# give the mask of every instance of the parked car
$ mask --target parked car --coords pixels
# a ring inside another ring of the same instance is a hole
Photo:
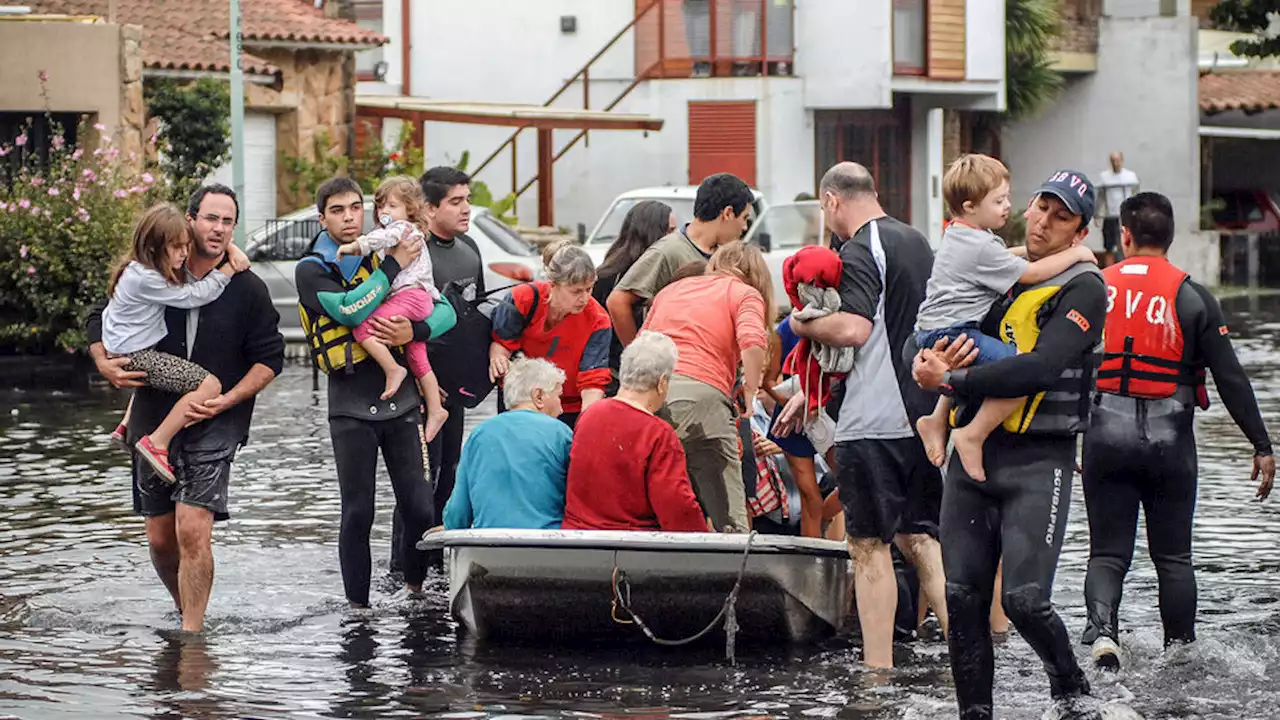
[[[597,266],[602,263],[608,249],[617,237],[627,213],[640,201],[655,200],[669,205],[676,215],[679,227],[692,220],[694,203],[698,186],[663,186],[637,189],[623,193],[616,198],[584,242],[584,246]],[[753,189],[754,200],[751,218],[760,218],[768,206],[762,194]]]
[[[309,207],[269,222],[246,239],[246,253],[254,265],[254,269],[267,285],[275,306],[281,317],[280,328],[287,342],[301,342],[305,340],[297,308],[297,293],[294,283],[294,267],[321,228],[315,208]],[[542,274],[540,252],[512,228],[494,216],[487,208],[472,207],[468,234],[476,243],[482,256],[486,289],[493,290],[540,278]],[[373,230],[373,202],[365,201],[364,232]]]
[[[791,303],[785,292],[782,277],[782,267],[784,260],[806,245],[830,244],[824,240],[828,235],[819,201],[814,200],[780,204],[768,207],[753,224],[744,238],[746,242],[759,246],[763,252],[772,276],[777,315],[785,314],[791,310]]]
[[[1259,189],[1225,191],[1215,194],[1214,200],[1219,206],[1212,213],[1215,228],[1224,232],[1247,233],[1268,233],[1280,230],[1280,194]]]

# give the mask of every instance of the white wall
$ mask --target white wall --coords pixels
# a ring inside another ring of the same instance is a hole
[[[664,128],[659,132],[592,131],[587,145],[580,143],[555,165],[556,225],[572,227],[581,222],[591,228],[616,195],[638,187],[688,184],[688,102],[692,100],[755,100],[757,104],[757,187],[772,202],[788,201],[799,192],[814,190],[814,133],[811,113],[804,108],[802,83],[795,78],[720,78],[652,81],[636,88],[618,108],[619,112],[642,113],[664,118]],[[510,129],[438,123],[427,123],[428,164],[456,160],[464,148],[473,150],[472,168],[507,137]],[[479,176],[497,196],[511,191],[509,150]],[[536,133],[525,130],[518,141],[519,181],[524,182],[536,173]],[[517,211],[522,223],[536,222],[537,185],[522,195]],[[557,150],[576,133],[566,131],[554,133]]]
[[[892,0],[796,0],[796,72],[804,81],[805,106],[816,109],[887,108],[892,106],[891,88],[892,70]]]
[[[1012,173],[1015,203],[1022,202],[1051,171],[1064,167],[1079,170],[1096,179],[1112,150],[1124,151],[1127,166],[1136,172],[1144,189],[1167,194],[1174,207],[1178,229],[1172,259],[1189,263],[1185,268],[1200,280],[1217,281],[1216,254],[1199,247],[1204,241],[1195,231],[1199,214],[1200,183],[1196,27],[1195,17],[1101,18],[1097,73],[1071,78],[1059,99],[1038,116],[1005,129],[1003,151]],[[1090,232],[1090,245],[1101,249],[1100,229]]]
[[[1005,79],[1005,4],[1003,0],[968,0],[965,5],[966,49],[966,80],[978,80],[999,81]]]

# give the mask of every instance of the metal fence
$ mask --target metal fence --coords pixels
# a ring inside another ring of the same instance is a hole
[[[1257,287],[1280,287],[1280,230],[1263,233],[1224,233],[1220,235],[1221,284],[1226,285]]]

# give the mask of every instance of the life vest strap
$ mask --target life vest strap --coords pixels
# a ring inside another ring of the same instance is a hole
[[[1203,384],[1203,376],[1196,368],[1179,361],[1138,354],[1133,351],[1134,341],[1133,336],[1126,336],[1122,352],[1103,353],[1103,363],[1120,359],[1120,366],[1100,369],[1097,374],[1098,380],[1113,379],[1120,379],[1119,395],[1131,395],[1130,381],[1135,380],[1142,380],[1192,386]],[[1159,372],[1148,370],[1135,369],[1132,364],[1136,361],[1155,367],[1168,369],[1173,372]]]

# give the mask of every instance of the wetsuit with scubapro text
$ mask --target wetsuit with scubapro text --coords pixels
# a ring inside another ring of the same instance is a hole
[[[1003,553],[1003,607],[1018,631],[1043,660],[1054,699],[1089,693],[1088,683],[1075,658],[1065,626],[1051,604],[1052,583],[1065,532],[1078,433],[1084,428],[1091,371],[1105,319],[1105,285],[1095,267],[1078,265],[1063,275],[1034,287],[1015,286],[1009,305],[997,303],[982,329],[1009,341],[1016,332],[1020,353],[1014,357],[949,373],[947,380],[958,407],[979,405],[982,398],[1028,398],[1024,407],[991,434],[984,446],[985,483],[971,479],[954,457],[948,464],[941,518],[941,539],[950,619],[949,648],[961,719],[979,720],[991,719],[994,660],[988,615],[997,567]]]

